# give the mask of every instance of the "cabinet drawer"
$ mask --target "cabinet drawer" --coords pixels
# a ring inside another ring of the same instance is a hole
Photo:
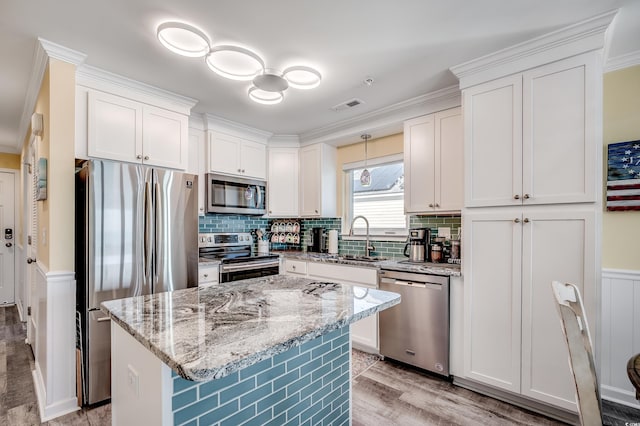
[[[285,260],[285,273],[289,273],[305,275],[307,274],[307,261],[291,260]]]
[[[309,275],[324,278],[338,282],[348,282],[361,285],[366,285],[370,287],[377,287],[378,279],[378,273],[377,269],[373,268],[347,266],[322,263],[310,262],[307,270]]]
[[[199,266],[198,275],[198,284],[217,282],[219,281],[219,269],[217,265],[212,266]]]

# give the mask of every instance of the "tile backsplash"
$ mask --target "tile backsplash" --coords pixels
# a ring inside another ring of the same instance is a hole
[[[341,230],[341,218],[295,219],[281,219],[265,218],[254,216],[232,215],[207,215],[199,218],[199,229],[200,233],[224,232],[254,232],[255,229],[262,228],[269,232],[274,221],[297,221],[301,224],[300,237],[301,244],[271,243],[271,250],[282,250],[293,249],[302,250],[311,243],[310,231],[314,227],[321,227],[327,230],[334,229]],[[429,216],[415,216],[410,216],[410,228],[430,228],[433,236],[437,236],[437,227],[449,227],[452,235],[456,235],[461,225],[461,217],[457,215]],[[371,241],[376,250],[371,254],[381,256],[390,257],[403,256],[405,242],[379,241],[372,237]],[[365,241],[344,240],[339,234],[339,253],[346,254],[360,255],[364,254]]]

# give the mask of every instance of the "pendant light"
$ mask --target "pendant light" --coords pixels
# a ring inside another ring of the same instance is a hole
[[[368,139],[372,137],[371,136],[370,134],[363,134],[362,133],[361,138],[365,140],[365,156],[364,165],[365,167],[360,176],[360,183],[363,187],[367,187],[371,185],[371,175],[367,168],[367,145]]]

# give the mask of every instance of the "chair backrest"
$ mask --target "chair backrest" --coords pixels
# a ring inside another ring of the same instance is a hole
[[[581,425],[602,425],[601,405],[598,382],[592,349],[592,342],[581,296],[577,287],[572,284],[553,281],[552,287],[561,321],[563,334],[566,340],[569,354],[569,364],[574,380],[576,388],[576,397]]]

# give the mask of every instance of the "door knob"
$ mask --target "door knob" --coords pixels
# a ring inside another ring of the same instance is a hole
[[[28,264],[31,264],[37,261],[36,260],[35,258],[27,258],[26,260]]]
[[[8,242],[5,244],[5,246],[10,248],[11,246],[12,248],[12,243]]]

